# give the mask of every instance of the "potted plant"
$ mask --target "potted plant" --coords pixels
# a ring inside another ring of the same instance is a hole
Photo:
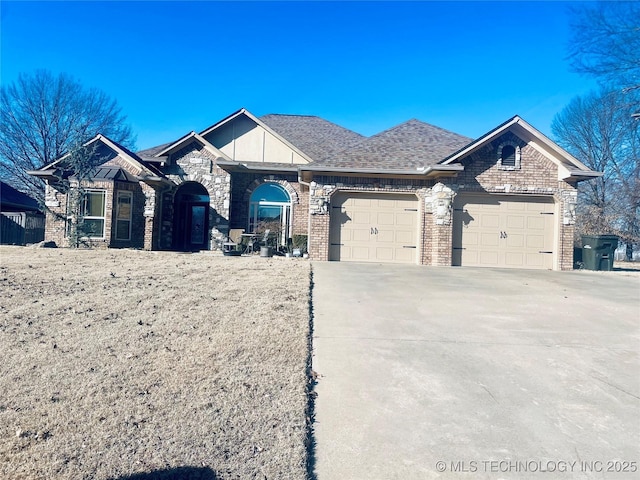
[[[307,244],[308,236],[303,234],[293,235],[292,242],[292,255],[298,257],[304,256],[307,252]]]

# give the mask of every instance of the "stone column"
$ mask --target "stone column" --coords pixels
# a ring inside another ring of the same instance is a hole
[[[432,215],[431,247],[431,265],[440,266],[450,266],[452,263],[452,224],[453,202],[456,192],[450,188],[439,182],[431,188],[426,190],[425,195],[425,212]]]

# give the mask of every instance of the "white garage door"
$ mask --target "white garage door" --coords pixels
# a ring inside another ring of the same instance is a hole
[[[332,197],[331,204],[330,243],[329,259],[343,261],[416,263],[417,257],[418,201],[416,195],[361,193],[337,193]]]
[[[504,267],[539,269],[553,269],[555,220],[553,200],[548,198],[485,195],[481,196],[457,195],[454,204],[453,247],[453,265]]]

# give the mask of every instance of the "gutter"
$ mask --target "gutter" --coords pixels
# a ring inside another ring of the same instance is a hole
[[[135,175],[134,178],[138,181],[151,184],[151,183],[160,184],[170,185],[173,183],[165,177],[161,177],[156,175],[149,175],[145,176],[139,175]]]
[[[292,172],[296,173],[299,172],[299,167],[295,166],[291,167],[274,167],[270,166],[265,161],[264,165],[250,165],[243,163],[234,161],[224,160],[217,160],[216,163],[218,166],[225,167],[235,167],[239,170],[269,171],[280,172]]]
[[[356,173],[386,175],[422,175],[427,176],[433,173],[442,172],[459,172],[464,170],[464,166],[459,164],[447,165],[441,165],[439,164],[426,167],[419,167],[414,170],[381,169],[367,168],[348,168],[340,167],[318,166],[311,165],[299,168],[299,171],[324,172],[351,174]]]
[[[55,175],[55,171],[53,170],[27,170],[26,173],[33,176],[42,177],[54,177]]]

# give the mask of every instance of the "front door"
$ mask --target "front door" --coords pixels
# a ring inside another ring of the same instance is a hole
[[[173,245],[176,250],[183,251],[193,251],[206,250],[208,247],[208,231],[209,209],[208,195],[205,190],[204,193],[200,192],[200,188],[204,189],[201,185],[188,183],[179,189],[176,195],[174,203],[174,224]]]

